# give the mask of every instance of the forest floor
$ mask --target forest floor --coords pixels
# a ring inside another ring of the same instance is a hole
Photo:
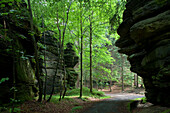
[[[121,91],[121,87],[114,85],[112,88],[112,92],[109,91],[109,89],[105,89],[101,90],[104,91],[106,95],[111,96],[111,98],[107,99],[88,98],[87,100],[83,100],[77,97],[73,97],[72,99],[65,99],[60,102],[55,103],[49,102],[51,103],[47,103],[43,102],[41,103],[34,101],[30,101],[26,102],[20,106],[21,112],[22,113],[130,113],[130,112],[127,106],[129,103],[131,99],[139,98],[144,97],[144,89],[140,88],[131,88],[127,87],[123,93]],[[150,103],[145,103],[147,104],[139,104],[138,107],[133,110],[132,113],[147,113],[151,112],[152,113],[162,113],[167,110],[168,111],[163,113],[170,113],[168,110],[169,110],[169,108],[158,106],[154,106]]]

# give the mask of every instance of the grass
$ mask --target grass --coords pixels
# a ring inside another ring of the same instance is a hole
[[[102,99],[110,98],[110,96],[105,96],[104,92],[100,91],[98,91],[95,89],[93,89],[93,93],[90,93],[90,89],[86,87],[83,87],[83,95],[81,99],[84,101],[88,101],[86,100],[90,97]],[[66,100],[73,101],[74,96],[75,97],[79,97],[80,93],[80,89],[71,89],[73,90],[68,90],[66,93],[66,95],[64,99],[61,100]],[[56,104],[60,102],[59,101],[60,95],[58,94],[54,95],[53,94],[51,101],[52,102]],[[47,95],[47,99],[49,96],[50,95]]]
[[[90,89],[86,87],[83,87],[83,96],[97,97],[95,98],[100,97],[104,97],[104,95],[105,97],[104,92],[100,91],[98,91],[95,89],[93,89],[93,93],[90,93]],[[75,89],[67,91],[66,96],[79,96],[80,92],[80,89]]]
[[[60,95],[53,95],[51,99],[51,103],[52,102],[56,104],[60,102],[59,101]],[[61,100],[66,100],[73,101],[73,97],[72,99],[71,96],[65,96],[65,98]],[[49,98],[49,95],[47,95],[47,98]]]
[[[73,107],[71,111],[71,113],[74,113],[76,110],[84,108],[81,106],[75,106],[77,107]]]

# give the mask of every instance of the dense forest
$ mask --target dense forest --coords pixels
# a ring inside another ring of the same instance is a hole
[[[170,106],[170,95],[168,91],[170,86],[169,80],[170,70],[169,60],[170,58],[170,40],[169,36],[170,20],[170,1],[166,0],[80,0],[1,0],[0,3],[0,111],[19,112],[23,110],[19,106],[28,101],[35,101],[41,103],[60,102],[71,96],[77,96],[82,100],[87,98],[86,96],[98,98],[111,98],[104,95],[103,90],[107,89],[112,92],[114,86],[119,86],[122,93],[126,92],[126,88],[145,88],[145,96],[147,97],[142,99],[157,105]]]

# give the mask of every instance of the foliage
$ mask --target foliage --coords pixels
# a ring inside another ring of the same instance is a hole
[[[83,87],[83,96],[87,96],[96,97],[104,97],[104,92],[100,91],[98,91],[94,89],[92,94],[90,93],[90,89],[86,87]],[[79,95],[79,90],[81,89],[74,89],[67,91],[66,95],[69,96],[75,96]]]
[[[7,77],[5,78],[1,78],[0,83],[0,84],[4,82],[9,80],[9,78]]]
[[[83,6],[81,12],[82,10],[83,18],[82,16],[83,22],[83,27],[82,25],[84,39],[83,56],[83,62],[84,74],[88,76],[89,66],[89,56],[90,52],[89,43],[89,27],[90,25],[88,17],[92,14],[91,11],[93,11],[93,16],[92,20],[93,28],[93,41],[92,39],[93,47],[93,53],[92,57],[93,65],[93,76],[97,78],[98,74],[97,71],[101,70],[102,71],[100,74],[101,78],[103,78],[103,76],[110,76],[110,77],[105,77],[105,79],[110,79],[111,71],[111,70],[107,68],[104,64],[111,64],[115,61],[108,50],[107,45],[112,45],[112,41],[108,39],[106,35],[105,34],[110,32],[111,27],[109,23],[110,19],[113,15],[118,14],[121,16],[123,12],[119,9],[117,9],[117,4],[118,4],[123,5],[120,7],[123,7],[125,1],[121,4],[120,1],[115,0],[111,1],[91,0],[93,1],[85,2],[87,1],[82,1]],[[42,29],[42,32],[49,29],[59,34],[59,30],[57,28],[57,19],[59,16],[59,24],[60,30],[64,30],[64,25],[66,18],[67,9],[69,5],[70,1],[61,0],[59,1],[48,0],[50,1],[42,0],[33,0],[32,2],[34,18],[39,24],[40,27],[42,23],[42,16],[43,16],[45,23],[45,29]],[[69,14],[69,19],[65,35],[65,38],[64,45],[69,42],[73,43],[74,45],[73,49],[74,48],[78,56],[79,56],[80,51],[80,47],[79,43],[80,39],[80,26],[79,22],[80,18],[80,11],[79,6],[80,8],[80,2],[76,1],[72,1],[71,8]],[[116,13],[119,12],[120,10],[120,13]],[[54,38],[58,38],[58,35],[57,37]]]
[[[52,102],[56,104],[60,102],[59,101],[60,95],[53,95],[53,97],[52,97],[50,102]],[[67,96],[62,100],[67,100],[72,101],[73,99],[72,100],[71,96]],[[49,95],[46,96],[49,97]]]
[[[15,113],[20,113],[21,111],[21,109],[19,108],[14,108],[13,111]],[[11,109],[10,107],[9,112],[12,113],[12,108]]]
[[[90,89],[86,87],[83,87],[83,93],[82,100],[86,101],[87,98],[92,97],[101,99],[110,98],[110,96],[106,96],[105,97],[104,92],[100,91],[98,91],[94,89],[92,94],[90,93]],[[67,91],[65,98],[62,100],[66,100],[73,101],[72,97],[73,98],[74,97],[78,97],[80,92],[80,89],[74,89]],[[60,95],[58,94],[55,95],[54,94],[51,100],[51,102],[56,103],[60,102],[59,101]],[[49,97],[49,95],[46,96]]]

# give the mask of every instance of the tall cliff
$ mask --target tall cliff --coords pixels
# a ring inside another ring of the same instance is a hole
[[[3,78],[9,78],[9,80],[4,82],[0,83],[0,104],[5,103],[9,103],[10,99],[14,99],[22,101],[29,100],[33,98],[37,92],[38,90],[36,86],[36,80],[34,72],[34,63],[32,62],[34,54],[34,47],[31,38],[30,30],[29,13],[27,9],[24,4],[15,4],[15,2],[2,1],[1,3],[0,10],[1,14],[0,15],[0,80]],[[40,34],[36,31],[35,30],[36,38],[39,38],[38,34]],[[16,93],[15,98],[14,95],[14,90]]]
[[[170,92],[168,91],[170,88],[170,7],[170,0],[127,0],[126,9],[123,15],[123,21],[119,27],[118,32],[121,38],[117,40],[116,45],[120,48],[119,52],[128,55],[128,59],[131,65],[131,71],[136,73],[143,78],[146,90],[146,94],[147,100],[155,104],[159,104],[165,106],[170,106]]]

